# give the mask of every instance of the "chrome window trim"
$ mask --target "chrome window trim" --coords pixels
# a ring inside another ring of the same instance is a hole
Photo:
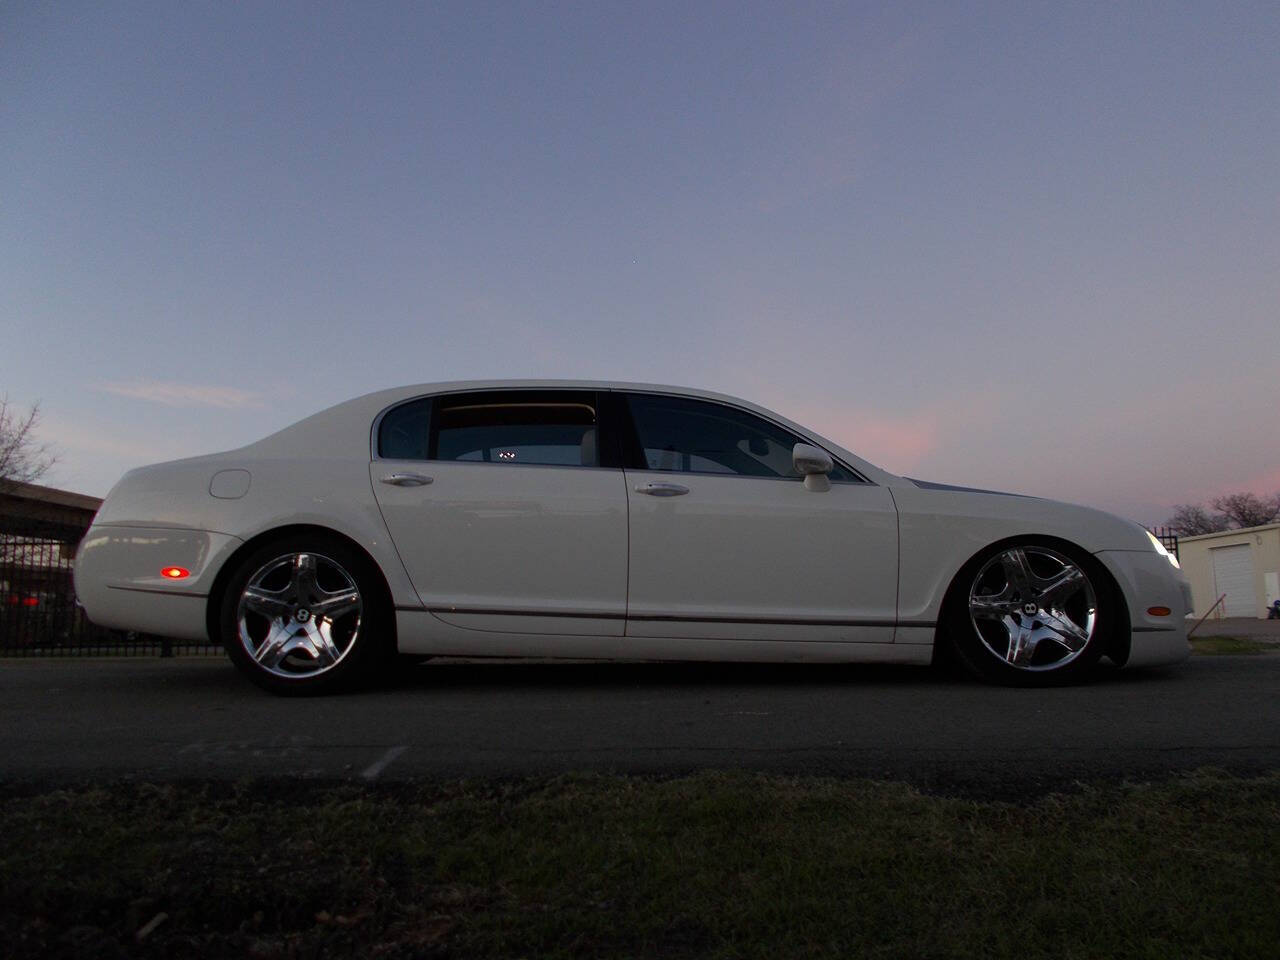
[[[524,392],[544,392],[587,393],[592,394],[609,391],[588,388],[544,386],[521,387],[496,387],[479,389],[459,389],[419,395],[401,400],[391,404],[379,412],[372,422],[369,441],[371,462],[386,461],[409,463],[434,463],[443,462],[482,463],[486,461],[461,461],[391,458],[381,456],[378,449],[378,438],[381,424],[384,418],[393,411],[403,406],[424,400],[457,395],[519,391]],[[579,469],[603,469],[610,470],[614,468],[595,467],[567,464],[523,464],[499,463],[498,466],[550,466],[573,467]],[[596,415],[599,421],[599,410]]]
[[[421,464],[456,464],[466,466],[515,468],[542,468],[604,471],[614,473],[621,472],[623,468],[570,464],[526,463],[503,461],[453,460],[413,460],[385,458],[379,458],[378,462],[388,463]]]
[[[697,401],[727,408],[762,420],[787,433],[797,436],[804,442],[823,450],[838,464],[851,473],[855,479],[851,481],[833,479],[832,483],[865,485],[876,486],[875,482],[865,477],[857,470],[829,450],[822,444],[784,424],[751,409],[719,400],[679,393],[650,390],[636,390],[628,388],[621,388],[607,391],[640,396],[662,396]],[[720,473],[712,471],[669,471],[646,468],[644,472],[686,475],[736,477],[740,479],[762,479],[803,482],[803,477],[764,477],[732,473]]]
[[[533,392],[538,391],[605,393],[666,396],[698,401],[725,407],[760,419],[786,432],[800,437],[802,441],[823,450],[838,464],[853,475],[853,481],[839,480],[831,482],[846,485],[879,486],[876,482],[865,477],[856,469],[812,438],[754,410],[720,400],[669,391],[610,387],[593,389],[588,388],[557,386],[521,386],[517,387],[492,387],[479,390],[459,389],[419,395],[397,401],[380,411],[372,422],[370,436],[370,462],[391,461],[409,463],[456,462],[465,463],[484,463],[484,461],[466,461],[412,460],[381,457],[378,450],[378,434],[382,420],[393,410],[405,405],[423,400],[468,393],[496,393],[516,390]],[[764,477],[708,472],[646,470],[634,470],[630,472],[669,473],[685,475],[733,477],[746,480],[757,479],[803,482],[803,478],[779,477]],[[580,469],[613,470],[623,468],[590,467],[573,465],[492,463],[496,466],[555,467]]]

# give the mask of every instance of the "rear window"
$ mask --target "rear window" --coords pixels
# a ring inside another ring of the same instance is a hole
[[[505,391],[444,396],[394,409],[386,415],[379,432],[379,450],[383,457],[456,461],[567,466],[599,466],[595,393],[572,391]]]
[[[391,459],[418,460],[428,460],[432,406],[432,398],[423,398],[393,408],[384,415],[378,430],[378,452],[380,457]]]

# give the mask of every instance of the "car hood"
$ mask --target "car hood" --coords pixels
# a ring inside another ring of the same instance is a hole
[[[904,482],[892,486],[904,534],[913,530],[925,533],[959,535],[976,543],[983,540],[987,543],[1004,538],[1033,535],[1052,536],[1074,543],[1092,552],[1111,550],[1152,550],[1145,528],[1135,522],[1095,508],[1032,496],[902,478]]]

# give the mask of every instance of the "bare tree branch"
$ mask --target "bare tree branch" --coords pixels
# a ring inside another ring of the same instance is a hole
[[[1173,515],[1167,522],[1168,526],[1181,536],[1192,536],[1223,531],[1228,528],[1228,520],[1225,516],[1211,514],[1200,504],[1175,504]]]
[[[24,414],[10,406],[7,395],[0,399],[0,493],[19,483],[35,483],[56,463],[56,458],[49,445],[38,443],[35,434],[39,421],[39,403],[35,404]]]
[[[1280,513],[1280,497],[1276,496],[1263,498],[1251,493],[1235,493],[1216,498],[1212,502],[1212,507],[1224,515],[1233,526],[1246,527],[1258,526],[1273,522]]]

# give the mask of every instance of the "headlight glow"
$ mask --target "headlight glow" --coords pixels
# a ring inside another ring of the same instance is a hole
[[[1180,569],[1180,565],[1176,557],[1168,551],[1158,538],[1149,531],[1146,531],[1148,538],[1157,553],[1165,557],[1175,568]]]

